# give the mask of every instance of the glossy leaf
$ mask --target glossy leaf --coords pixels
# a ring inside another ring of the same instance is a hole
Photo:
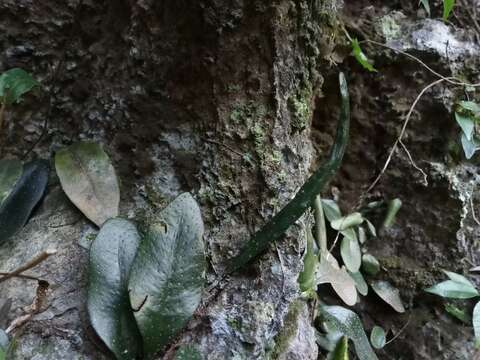
[[[366,273],[370,275],[376,275],[380,270],[380,264],[376,258],[372,255],[367,253],[363,255],[362,260],[362,270]]]
[[[451,280],[447,280],[424,290],[425,291],[445,298],[462,299],[467,299],[479,296],[480,295],[476,289],[472,286],[466,284],[462,282],[458,282]]]
[[[402,302],[400,297],[399,290],[391,285],[388,281],[373,281],[370,285],[376,294],[396,311],[400,313],[406,312]]]
[[[130,303],[128,287],[128,274],[140,241],[140,236],[134,224],[126,220],[115,218],[107,221],[102,227],[90,249],[89,275],[87,305],[90,321],[97,334],[118,359],[135,359],[141,354],[142,342],[141,337]]]
[[[196,347],[189,345],[183,345],[179,347],[179,348],[175,353],[174,360],[202,360],[202,357],[200,353],[197,349]]]
[[[480,302],[478,302],[475,306],[473,310],[472,322],[475,336],[475,344],[478,349],[480,346]]]
[[[150,357],[164,347],[188,322],[200,302],[204,284],[205,268],[204,242],[202,238],[204,230],[200,210],[196,202],[189,193],[184,193],[176,198],[173,202],[157,215],[156,220],[148,226],[132,266],[129,282],[131,305],[138,310],[135,315],[143,340],[145,355]]]
[[[351,42],[353,53],[354,56],[357,61],[362,67],[371,72],[377,72],[377,71],[362,50],[359,43],[357,39],[352,39]]]
[[[320,306],[320,312],[322,317],[329,327],[343,334],[353,341],[356,353],[360,360],[378,360],[378,359],[371,346],[363,328],[361,321],[355,313],[345,308],[338,306]]]
[[[352,278],[354,280],[357,291],[362,295],[365,296],[368,294],[368,285],[365,280],[363,276],[360,272],[350,273],[349,271],[349,274]]]
[[[15,184],[14,188],[0,206],[0,243],[4,242],[5,240],[14,235],[23,227],[28,220],[33,209],[43,196],[48,180],[49,166],[47,161],[43,160],[36,160],[24,165],[22,174],[19,180]]]
[[[55,159],[55,166],[63,189],[70,199],[84,214],[88,218],[98,226],[101,226],[106,220],[118,216],[120,195],[118,181],[114,169],[108,156],[99,144],[88,142],[79,142],[57,152]]]
[[[348,345],[348,338],[344,335],[338,342],[333,352],[328,356],[327,360],[349,360]]]
[[[331,254],[321,255],[320,264],[318,268],[317,277],[317,284],[329,283],[337,294],[347,305],[352,306],[357,302],[357,293],[354,280],[351,277],[347,272],[345,268],[339,268],[338,264]]]
[[[450,14],[455,4],[455,0],[443,0],[443,20],[446,21],[447,21]]]
[[[23,170],[23,166],[21,162],[17,160],[11,159],[2,159],[0,162],[0,207],[5,199],[9,196],[15,185],[20,178],[22,174]]]
[[[299,219],[312,204],[315,198],[336,173],[340,167],[346,148],[348,142],[350,123],[350,103],[347,83],[343,73],[339,73],[339,82],[341,98],[340,121],[337,130],[336,138],[328,158],[308,179],[299,190],[293,199],[284,207],[247,242],[238,255],[231,260],[226,273],[232,273],[246,266],[269,248],[270,244],[280,239],[288,228]]]
[[[392,200],[388,202],[387,209],[387,213],[383,222],[382,226],[384,229],[388,228],[392,226],[395,220],[396,216],[402,205],[402,201],[401,200],[397,198]]]
[[[318,258],[314,250],[314,240],[309,227],[306,231],[306,238],[307,242],[306,251],[304,258],[304,266],[303,270],[299,275],[298,279],[300,290],[304,292],[316,288],[316,279],[315,277],[318,264]]]
[[[463,114],[455,113],[455,118],[458,124],[461,128],[464,134],[468,141],[471,141],[474,130],[474,121],[471,117],[462,115]]]
[[[371,332],[370,336],[370,340],[373,347],[377,349],[381,349],[385,346],[386,342],[386,334],[383,328],[375,325]]]
[[[431,17],[431,12],[430,7],[429,0],[420,0],[419,3],[420,4],[424,7],[429,17],[430,15]]]
[[[31,77],[32,76],[22,69],[18,68],[14,68],[5,72],[0,75],[0,102],[5,104],[10,105],[16,102],[20,102],[23,95],[30,91],[35,87],[39,85],[39,83]]]
[[[346,267],[349,271],[354,273],[359,271],[362,261],[362,256],[360,246],[357,240],[353,240],[349,238],[344,237],[341,242],[341,246],[340,248],[342,259]]]

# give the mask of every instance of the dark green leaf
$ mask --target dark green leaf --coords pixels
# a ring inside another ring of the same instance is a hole
[[[352,278],[354,280],[357,291],[362,295],[365,296],[368,294],[368,286],[363,276],[360,272],[350,273],[349,271],[349,274]]]
[[[314,240],[309,227],[306,231],[307,244],[306,251],[304,258],[304,266],[303,270],[300,274],[298,279],[300,290],[304,292],[316,288],[316,279],[315,277],[318,264],[318,258],[314,250]]]
[[[36,160],[24,165],[22,174],[7,198],[3,202],[0,207],[0,243],[17,233],[25,224],[28,220],[33,209],[43,196],[48,180],[49,166],[47,161],[43,160]]]
[[[362,261],[362,257],[361,250],[359,244],[357,240],[352,240],[346,237],[344,237],[341,242],[341,248],[340,248],[342,259],[346,267],[349,271],[354,273],[359,271]]]
[[[359,43],[357,39],[352,39],[351,43],[354,57],[355,57],[359,64],[367,70],[371,72],[377,72],[377,71],[373,66],[367,57],[362,50]]]
[[[400,313],[406,312],[403,305],[402,301],[400,297],[399,290],[391,285],[388,281],[373,281],[370,285],[377,295],[388,304],[396,311]]]
[[[348,215],[344,217],[342,217],[331,222],[331,226],[333,229],[341,231],[361,224],[364,220],[362,216],[359,212],[355,212],[353,213]]]
[[[141,354],[142,340],[130,304],[128,286],[128,274],[140,241],[140,236],[134,224],[126,220],[115,218],[107,221],[102,227],[90,249],[89,275],[87,305],[88,312],[92,326],[108,348],[113,352],[118,359],[135,359]]]
[[[227,272],[231,273],[245,266],[255,259],[261,254],[268,249],[269,245],[281,238],[287,229],[300,218],[305,211],[311,206],[315,198],[336,173],[340,166],[345,152],[348,141],[350,121],[350,104],[347,84],[343,73],[339,73],[339,78],[341,98],[340,121],[337,131],[336,138],[329,157],[327,161],[314,172],[300,189],[293,199],[258,232],[251,238],[245,246],[235,258],[231,260]]]
[[[387,213],[383,222],[382,226],[384,229],[388,228],[393,225],[396,216],[398,212],[402,205],[402,201],[400,199],[396,198],[388,202]]]
[[[455,4],[455,0],[443,0],[443,20],[446,22]]]
[[[202,357],[200,353],[197,349],[196,347],[189,345],[183,345],[179,347],[179,348],[175,353],[174,360],[202,360]]]
[[[465,310],[459,308],[453,304],[448,303],[444,305],[446,312],[466,324],[469,325],[473,322],[472,321],[471,317],[467,314]]]
[[[57,152],[55,159],[55,166],[63,189],[70,199],[84,214],[88,218],[98,226],[101,226],[106,220],[118,216],[120,195],[118,181],[113,167],[108,156],[99,144],[88,142],[79,142]]]
[[[380,349],[384,347],[386,343],[386,334],[383,328],[375,325],[371,332],[370,339],[372,346],[377,349]]]
[[[430,15],[431,17],[431,12],[430,7],[429,0],[420,0],[419,4],[421,4],[425,9],[429,17]]]
[[[475,344],[478,349],[480,346],[480,302],[478,302],[475,306],[473,312],[472,321],[474,330],[475,338]]]
[[[366,335],[359,317],[354,312],[339,306],[320,306],[320,312],[324,320],[330,328],[342,333],[353,341],[357,355],[360,360],[378,360],[378,359],[370,345],[369,341]]]
[[[22,175],[23,167],[22,163],[20,161],[12,159],[2,159],[0,162],[0,208],[4,200],[9,196],[15,185]]]
[[[455,113],[455,118],[458,124],[461,128],[464,134],[468,141],[471,141],[474,129],[474,125],[475,123],[473,118],[459,114],[460,113]]]
[[[467,299],[479,296],[480,295],[476,289],[472,286],[466,284],[462,282],[458,282],[451,280],[447,280],[424,290],[425,291],[445,298],[462,299]]]
[[[35,87],[39,85],[39,83],[31,77],[32,76],[22,69],[18,68],[14,68],[7,71],[0,75],[0,102],[10,105],[16,102],[20,102],[23,95],[31,90]]]
[[[344,335],[338,342],[336,346],[334,351],[328,356],[327,360],[349,360],[348,347],[348,338]]]
[[[366,273],[370,275],[376,275],[380,270],[380,264],[376,258],[372,255],[367,253],[363,255],[362,260],[362,270]]]
[[[203,224],[199,207],[193,197],[188,193],[184,193],[175,199],[169,206],[159,213],[155,222],[148,226],[145,236],[140,245],[131,269],[129,283],[131,304],[140,310],[134,313],[143,338],[145,354],[150,357],[164,347],[188,322],[200,302],[204,284],[205,266],[205,259],[203,237]]]

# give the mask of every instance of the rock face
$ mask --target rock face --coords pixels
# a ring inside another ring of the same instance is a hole
[[[213,284],[228,262],[255,231],[289,200],[330,147],[338,113],[337,61],[349,79],[353,110],[351,140],[342,169],[332,184],[345,212],[350,211],[381,168],[402,124],[403,117],[420,91],[438,77],[402,54],[375,45],[362,45],[380,72],[367,74],[350,56],[339,27],[340,17],[353,36],[368,36],[395,49],[413,53],[437,72],[450,76],[470,75],[472,83],[477,81],[479,47],[469,29],[456,29],[437,20],[426,20],[413,3],[392,1],[351,2],[343,7],[340,1],[328,0],[263,1],[247,0],[218,1],[86,0],[1,0],[0,5],[0,68],[23,67],[42,82],[42,91],[7,112],[7,128],[0,134],[3,156],[50,158],[61,147],[86,138],[101,142],[112,159],[121,183],[121,216],[141,221],[181,192],[190,191],[201,204],[205,225],[209,264],[208,283]],[[380,259],[386,271],[381,275],[399,288],[408,312],[399,317],[370,294],[355,307],[367,330],[376,324],[396,333],[408,322],[401,336],[378,353],[381,359],[470,359],[473,355],[473,332],[446,316],[440,299],[424,294],[423,289],[442,279],[441,269],[461,272],[479,261],[478,245],[479,228],[472,214],[480,197],[475,191],[480,179],[477,163],[463,164],[457,144],[458,128],[451,115],[451,107],[464,90],[444,82],[428,91],[418,104],[403,141],[415,161],[427,175],[428,187],[401,148],[369,199],[400,197],[404,204],[393,227],[368,245],[368,250]],[[243,273],[223,281],[217,297],[209,287],[202,307],[174,344],[194,344],[207,359],[317,359],[318,353],[309,305],[299,298],[297,277],[302,265],[306,217],[291,228],[285,239]],[[85,311],[85,272],[89,245],[98,230],[79,213],[62,192],[55,174],[51,175],[47,195],[23,231],[0,248],[0,270],[11,270],[49,247],[59,251],[32,272],[51,282],[46,309],[19,332],[14,359],[106,359],[88,324]],[[16,279],[0,284],[0,298],[13,300],[7,323],[19,316],[32,301],[35,289],[32,283]]]

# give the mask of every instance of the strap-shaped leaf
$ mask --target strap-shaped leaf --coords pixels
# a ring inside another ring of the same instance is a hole
[[[10,159],[2,159],[0,162],[0,207],[4,200],[9,196],[15,185],[22,175],[23,167],[22,163],[18,160]]]
[[[184,193],[175,199],[171,204],[158,214],[156,221],[148,226],[145,236],[140,245],[131,269],[129,283],[131,304],[136,309],[140,309],[134,313],[143,338],[145,355],[149,357],[163,348],[186,324],[193,314],[200,302],[204,283],[205,264],[204,245],[202,237],[204,229],[199,206],[189,193]]]
[[[28,219],[33,209],[42,197],[44,193],[48,180],[49,166],[47,161],[43,160],[36,160],[24,165],[22,175],[13,188],[7,197],[0,206],[0,243],[12,236],[24,226]]]
[[[325,321],[330,328],[342,333],[353,341],[357,355],[360,360],[378,360],[378,359],[371,346],[363,328],[361,321],[355,313],[345,308],[338,306],[320,306],[320,311]]]
[[[142,341],[130,303],[128,288],[128,272],[134,258],[140,240],[140,236],[134,224],[124,219],[116,218],[105,222],[90,249],[89,276],[87,306],[90,321],[97,334],[118,359],[128,360],[137,358],[141,353]]]
[[[108,156],[104,151],[100,145],[92,142],[79,142],[57,152],[55,159],[56,170],[60,180],[63,189],[72,202],[84,213],[84,215],[97,225],[100,226],[108,219],[118,216],[119,203],[120,197],[119,187],[115,171]]]

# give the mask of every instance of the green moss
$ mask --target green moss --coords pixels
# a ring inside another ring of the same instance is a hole
[[[297,131],[301,131],[308,127],[311,120],[313,114],[312,99],[312,87],[308,80],[303,81],[307,83],[304,88],[300,89],[296,94],[288,99],[288,105],[292,114],[292,129]]]
[[[284,326],[280,331],[275,338],[275,345],[270,354],[268,358],[272,360],[278,359],[280,355],[284,354],[288,348],[291,341],[295,336],[297,332],[298,328],[298,319],[304,305],[304,302],[300,300],[296,300],[291,303],[289,307],[288,312],[284,320]]]

